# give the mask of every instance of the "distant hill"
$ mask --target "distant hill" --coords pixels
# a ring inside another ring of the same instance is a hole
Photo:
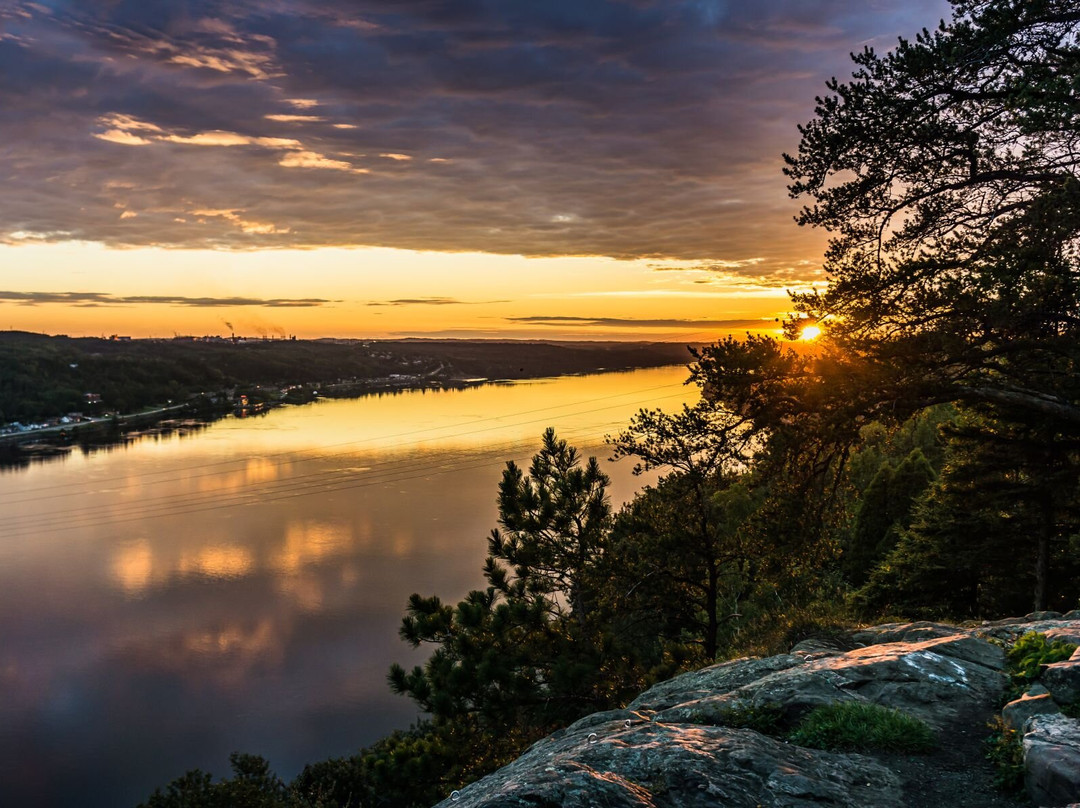
[[[401,384],[443,382],[472,378],[515,379],[687,363],[691,358],[684,344],[650,343],[430,340],[340,340],[124,339],[78,338],[9,331],[0,333],[0,423],[28,422],[74,412],[127,412],[187,399],[198,394],[306,384],[360,383],[395,377]]]

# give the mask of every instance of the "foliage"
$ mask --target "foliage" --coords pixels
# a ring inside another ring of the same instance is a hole
[[[443,799],[450,793],[511,759],[513,753],[478,732],[476,727],[465,722],[454,725],[436,725],[430,722],[422,722],[409,730],[395,732],[355,755],[324,761],[306,766],[290,785],[290,793],[305,806],[332,808],[368,808],[372,806],[391,806],[395,808],[426,808]]]
[[[748,540],[743,526],[760,501],[745,472],[751,449],[741,420],[703,400],[675,414],[643,409],[632,420],[628,429],[611,439],[615,458],[634,457],[638,462],[634,473],[656,468],[667,472],[655,487],[645,489],[619,514],[612,532],[607,607],[616,615],[628,616],[637,628],[635,644],[647,643],[649,635],[662,640],[670,649],[688,643],[698,647],[702,661],[715,660],[725,629],[728,636],[740,614],[740,603],[753,588],[753,563],[757,552]]]
[[[838,751],[879,751],[909,753],[927,753],[937,745],[932,730],[922,721],[899,711],[870,703],[854,702],[839,702],[813,708],[788,736],[788,740],[801,746]]]
[[[233,774],[231,778],[215,782],[210,775],[197,770],[191,771],[170,783],[164,791],[158,788],[140,808],[294,808],[298,805],[290,796],[285,784],[271,771],[265,759],[252,755],[234,753],[229,757]]]
[[[792,194],[811,198],[799,221],[834,232],[824,265],[832,280],[827,290],[794,297],[799,315],[824,323],[833,344],[844,346],[850,370],[876,377],[880,387],[861,393],[865,406],[877,402],[919,407],[922,402],[963,399],[1049,419],[1065,429],[1080,424],[1075,375],[1062,372],[1076,360],[1080,274],[1076,263],[1080,220],[1080,155],[1074,144],[1080,121],[1073,89],[1080,73],[1080,14],[1072,0],[1037,0],[1028,3],[956,0],[952,21],[881,56],[869,48],[854,56],[856,71],[849,83],[829,82],[830,95],[818,100],[815,119],[803,127],[798,155],[787,158]]]
[[[586,713],[618,704],[654,678],[739,650],[783,651],[805,636],[833,637],[851,618],[841,608],[845,586],[856,612],[924,617],[989,617],[1075,603],[1080,572],[1080,146],[1080,13],[1074,0],[954,0],[952,19],[883,55],[868,49],[854,56],[855,72],[848,82],[831,81],[787,166],[791,193],[809,201],[798,220],[833,235],[825,260],[830,286],[794,295],[789,336],[811,320],[826,332],[817,345],[793,347],[763,336],[724,340],[695,352],[691,375],[704,399],[673,414],[644,409],[612,442],[615,454],[663,474],[613,518],[606,497],[607,477],[549,430],[527,472],[509,463],[499,487],[499,528],[489,537],[484,586],[455,604],[413,594],[400,633],[407,642],[435,647],[426,665],[390,671],[391,688],[412,698],[430,719],[355,756],[311,766],[286,788],[256,759],[236,759],[233,779],[217,784],[195,771],[154,796],[153,808],[264,798],[264,805],[422,805],[500,765],[538,737]],[[788,737],[799,744],[830,749],[928,751],[935,738],[922,721],[875,705],[848,702],[812,710]],[[1008,653],[1018,681],[1029,681],[1042,663],[1062,658],[1066,647],[1029,634]],[[988,748],[1005,781],[1014,782],[1022,766],[1016,735],[999,726]],[[33,396],[31,376],[7,373],[0,353],[0,404]],[[36,374],[63,373],[71,346],[53,343],[27,364]],[[774,730],[773,711],[737,709],[720,716],[727,724]],[[69,400],[83,384],[72,380],[49,393],[56,401]],[[222,381],[239,377],[236,362],[214,365]],[[188,374],[203,384],[207,371],[190,355]]]
[[[685,362],[686,348],[673,344],[564,345],[544,343],[364,341],[343,343],[317,340],[230,340],[74,338],[7,331],[0,333],[0,425],[10,421],[31,422],[72,412],[91,414],[82,396],[88,392],[101,394],[100,411],[132,412],[201,394],[241,387],[255,395],[259,387],[318,384],[325,395],[335,392],[327,383],[350,382],[342,388],[354,394],[365,389],[364,383],[398,373],[433,378],[524,378],[627,367],[648,367]],[[301,401],[310,397],[310,391],[293,390],[291,399]]]
[[[899,540],[854,598],[863,612],[897,611],[917,615],[948,615],[961,618],[1003,616],[1051,606],[1064,607],[1075,599],[1080,559],[1069,539],[1079,529],[1076,494],[1079,465],[1071,455],[1048,443],[1029,426],[977,418],[968,413],[951,430],[947,461],[941,475],[914,509],[909,528],[900,532]]]
[[[436,597],[411,596],[400,635],[414,647],[427,642],[436,647],[426,664],[408,671],[395,664],[389,676],[393,691],[410,696],[439,728],[461,725],[474,728],[485,740],[478,745],[487,754],[475,769],[482,769],[562,725],[592,711],[612,706],[642,684],[631,651],[622,649],[596,616],[596,595],[611,516],[606,494],[608,480],[593,457],[583,465],[575,450],[548,430],[526,476],[513,462],[506,467],[499,490],[500,529],[492,531],[484,573],[489,586],[471,592],[454,607]],[[465,758],[476,753],[461,749]]]
[[[995,769],[994,782],[995,786],[1008,793],[1018,794],[1023,791],[1025,770],[1022,743],[1018,732],[1006,726],[1001,716],[996,716],[988,726],[992,731],[985,742],[987,758],[991,761]]]
[[[1039,677],[1042,665],[1068,660],[1078,645],[1062,640],[1050,641],[1044,633],[1026,632],[1016,642],[1006,653],[1009,674],[1014,686],[1022,688]]]
[[[851,540],[844,557],[845,570],[852,582],[857,585],[863,583],[874,566],[890,552],[897,542],[900,533],[910,525],[910,517],[915,503],[935,478],[934,470],[920,449],[915,448],[895,469],[888,460],[883,461],[878,471],[864,492],[857,508]]]
[[[792,194],[809,200],[800,223],[824,228],[833,234],[824,265],[831,282],[825,290],[794,295],[793,333],[809,318],[826,332],[818,348],[797,351],[769,338],[730,339],[701,350],[692,372],[709,396],[743,418],[770,447],[780,442],[803,471],[805,496],[841,489],[820,482],[821,474],[837,477],[864,428],[876,421],[888,427],[936,403],[957,402],[976,408],[987,429],[1027,452],[1018,475],[1036,497],[1013,500],[1007,512],[1021,520],[1014,534],[1032,528],[1033,545],[1025,575],[1036,608],[1044,608],[1053,596],[1054,547],[1068,535],[1075,504],[1062,498],[1046,507],[1046,493],[1076,491],[1061,478],[1037,487],[1039,464],[1056,474],[1072,469],[1080,435],[1080,214],[1080,151],[1074,146],[1080,120],[1073,89],[1080,76],[1080,13],[1071,0],[954,2],[954,19],[882,56],[869,49],[855,56],[856,72],[848,82],[832,81],[788,166]],[[937,553],[931,590],[940,595],[939,575],[957,555],[951,545],[965,540],[960,529],[937,529],[949,510],[916,508],[911,540],[905,548],[903,524],[884,541],[870,543],[884,525],[878,508],[865,510],[863,541],[854,543],[854,579],[870,573],[870,585],[884,593],[910,578],[925,550]],[[976,571],[962,582],[966,594],[947,606],[980,610],[986,578]],[[1007,519],[994,519],[992,484],[977,514],[952,513],[1004,533]],[[962,499],[953,475],[939,486],[940,500]],[[916,585],[902,603],[886,598],[885,607],[920,605]],[[967,467],[973,480],[1001,478],[997,471],[981,474],[977,459]],[[895,543],[896,554],[874,570],[879,554]]]
[[[423,722],[409,730],[395,732],[355,755],[308,764],[289,785],[281,781],[261,757],[236,753],[230,756],[233,776],[214,782],[211,776],[196,769],[173,781],[163,790],[159,789],[139,808],[374,808],[381,805],[396,808],[426,808],[510,758],[492,758],[488,740],[467,725],[438,727]]]

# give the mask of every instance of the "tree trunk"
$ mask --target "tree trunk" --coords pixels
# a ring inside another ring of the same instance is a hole
[[[1034,611],[1041,611],[1046,610],[1048,606],[1048,582],[1050,558],[1050,545],[1055,523],[1053,508],[1047,497],[1043,499],[1041,510],[1041,527],[1037,539],[1037,548],[1035,572]]]
[[[715,661],[717,650],[718,618],[717,614],[718,604],[718,572],[714,563],[709,563],[706,597],[707,617],[707,628],[704,646],[706,658],[710,664]]]

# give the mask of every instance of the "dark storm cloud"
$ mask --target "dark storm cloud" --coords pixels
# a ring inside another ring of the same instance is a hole
[[[766,327],[772,320],[753,319],[706,320],[702,319],[653,319],[563,316],[529,316],[505,318],[509,321],[537,325],[559,327],[570,325],[631,327],[648,328],[673,328],[692,327],[734,329],[750,329]]]
[[[149,245],[232,248],[357,245],[537,255],[583,254],[710,261],[727,273],[765,281],[789,278],[797,259],[817,259],[822,239],[790,224],[796,206],[786,198],[779,154],[796,146],[795,124],[807,118],[826,78],[849,73],[846,53],[868,43],[884,47],[946,13],[945,0],[881,0],[861,5],[842,0],[656,0],[571,0],[431,3],[424,0],[220,0],[80,2],[53,0],[45,3],[8,2],[0,6],[0,182],[0,241],[11,243],[81,239],[119,246]]]
[[[0,291],[0,302],[13,302],[20,305],[63,304],[89,307],[146,304],[157,304],[190,307],[253,307],[286,308],[316,307],[339,302],[315,298],[293,299],[270,299],[239,297],[194,297],[172,296],[123,296],[93,292],[26,292]]]

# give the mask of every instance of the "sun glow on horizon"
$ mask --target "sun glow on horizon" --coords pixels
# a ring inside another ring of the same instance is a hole
[[[717,274],[704,283],[695,264],[653,261],[584,256],[533,257],[479,253],[443,253],[381,248],[246,251],[149,248],[113,249],[97,243],[67,242],[54,244],[0,245],[0,263],[5,266],[4,286],[0,287],[0,327],[73,336],[126,335],[140,338],[178,335],[221,335],[371,338],[429,337],[442,338],[581,339],[705,342],[770,326],[787,302],[783,289],[733,275]],[[200,210],[204,215],[239,216],[234,211]]]
[[[808,325],[801,330],[799,339],[802,341],[813,341],[819,338],[823,333],[820,327],[813,325]]]

